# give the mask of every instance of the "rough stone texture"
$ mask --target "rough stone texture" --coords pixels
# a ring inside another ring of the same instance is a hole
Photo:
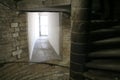
[[[62,38],[62,42],[63,41],[62,45],[62,49],[61,53],[63,58],[62,64],[69,66],[70,58],[70,47],[71,39],[70,41],[71,37],[71,30],[70,17],[68,14],[64,14],[63,12],[62,17],[62,36],[61,34]]]
[[[120,66],[119,68],[120,62],[120,57],[119,53],[120,45],[120,34],[119,36],[120,28],[120,23],[119,24],[120,15],[118,15],[120,12],[119,10],[115,10],[118,9],[120,9],[120,5],[117,4],[120,2],[119,0],[112,1],[106,0],[100,2],[102,2],[102,6],[98,1],[94,0],[93,1],[94,6],[92,6],[92,9],[94,13],[92,13],[90,21],[91,20],[89,28],[89,39],[91,43],[90,44],[90,51],[88,53],[88,59],[89,59],[87,63],[86,62],[86,66],[88,69],[85,74],[85,77],[92,80],[108,80],[119,79],[120,75],[118,72],[120,71]],[[103,12],[99,12],[98,9],[99,11],[104,4],[104,7]],[[117,26],[119,26],[119,27],[115,28]],[[99,6],[97,5],[98,3],[99,5]],[[92,55],[92,57],[89,56]],[[94,70],[93,68],[94,66]]]
[[[88,13],[89,15],[89,10],[88,5],[90,0],[89,1],[81,0],[75,0],[77,1],[72,0],[71,6],[72,4],[71,13],[71,21],[72,25],[71,23],[72,28],[71,35],[71,54],[70,69],[70,80],[85,80],[83,75],[82,75],[86,69],[85,67],[86,59],[86,54],[88,50],[87,48],[88,46],[86,45],[87,43],[88,38],[87,35],[88,21],[89,23],[88,19],[89,21]]]
[[[41,0],[22,0],[24,1],[20,1],[18,5],[20,11],[21,10],[38,10],[43,7],[43,8],[46,7],[60,6],[66,5],[70,5],[70,0],[45,0],[47,1]]]
[[[1,56],[3,60],[8,61],[17,60],[17,54],[22,55],[26,55],[27,49],[27,38],[26,29],[26,25],[20,26],[20,24],[25,23],[26,23],[25,18],[25,14],[19,15],[17,15],[15,11],[13,11],[2,5],[0,5],[0,27],[1,25],[0,30],[0,34],[1,32],[0,37],[1,35],[0,39],[0,43],[1,49],[0,47],[1,51],[0,56]],[[22,36],[18,34],[23,33],[25,34]],[[24,31],[21,31],[21,28],[24,28]],[[23,38],[25,39],[22,39]],[[15,52],[17,53],[14,53]]]
[[[25,63],[10,63],[8,64],[7,64],[0,68],[0,80],[69,80],[69,69],[63,67],[50,65],[45,64],[41,64]]]
[[[72,23],[72,31],[71,40],[72,38],[71,44],[71,48],[70,75],[70,80],[111,80],[116,79],[118,80],[120,77],[119,70],[120,72],[120,66],[119,68],[120,62],[120,57],[119,53],[120,45],[120,34],[120,27],[115,28],[115,26],[119,26],[120,25],[119,21],[120,17],[120,15],[117,15],[120,13],[119,8],[120,10],[120,5],[118,5],[119,1],[120,0],[111,1],[107,0],[75,0],[77,1],[72,0],[72,7],[71,11]],[[90,1],[90,5],[89,2],[89,1]]]

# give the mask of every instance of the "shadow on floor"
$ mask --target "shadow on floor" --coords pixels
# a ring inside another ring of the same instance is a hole
[[[54,50],[50,44],[48,40],[48,37],[46,36],[41,36],[36,42],[34,48],[31,60],[31,62],[44,62],[50,60],[59,60],[62,58],[58,55],[57,54]]]

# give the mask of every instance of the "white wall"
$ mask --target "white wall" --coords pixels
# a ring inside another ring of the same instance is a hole
[[[60,41],[59,36],[60,38],[60,30],[59,17],[59,13],[49,13],[48,16],[48,26],[49,24],[48,29],[48,38],[50,43],[58,55],[60,54],[60,46],[59,45]]]
[[[60,30],[59,26],[60,28],[59,19],[59,13],[46,13],[48,12],[44,13],[42,12],[41,11],[40,16],[43,15],[47,15],[48,17],[48,38],[50,43],[58,55],[60,54],[60,45],[59,47],[60,39],[59,40],[60,32],[59,34]],[[37,13],[33,12],[35,13],[29,12],[27,13],[28,17],[27,20],[28,18],[28,37],[29,51],[29,55],[30,61],[32,56],[34,46],[36,41],[39,37],[39,13],[35,12]]]
[[[28,40],[29,44],[28,42],[29,46],[29,56],[30,54],[29,58],[31,59],[34,46],[34,45],[36,41],[39,37],[39,13],[35,13],[29,12],[26,14],[28,15],[27,20],[28,18]]]

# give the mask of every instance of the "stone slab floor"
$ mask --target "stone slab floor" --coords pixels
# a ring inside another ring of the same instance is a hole
[[[69,71],[68,69],[63,67],[50,65],[46,64],[39,64],[33,63],[35,64],[25,63],[8,63],[10,64],[6,64],[2,67],[0,67],[0,80],[69,80]]]
[[[48,40],[48,37],[46,36],[41,36],[36,42],[34,48],[32,56],[31,62],[42,62],[50,60],[60,60],[61,59],[59,55],[57,55],[57,54],[54,50],[50,44]]]

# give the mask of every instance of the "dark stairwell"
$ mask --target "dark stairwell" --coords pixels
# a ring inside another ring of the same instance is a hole
[[[112,1],[106,0],[91,0],[87,1],[83,0],[77,0],[76,3],[73,0],[72,3],[72,34],[71,53],[71,65],[70,80],[119,80],[120,78],[120,53],[120,29],[120,14],[119,16],[120,11],[120,7],[118,3],[120,2],[119,0]]]

